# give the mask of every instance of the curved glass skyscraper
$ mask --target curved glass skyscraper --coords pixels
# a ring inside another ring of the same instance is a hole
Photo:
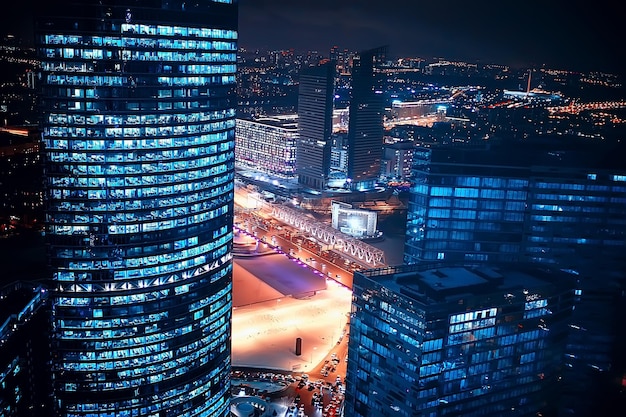
[[[55,291],[52,321],[54,393],[60,416],[228,416],[229,408],[230,335],[232,271],[231,257],[233,203],[236,51],[237,47],[237,0],[61,0],[44,5],[37,22],[37,47],[42,63],[42,123],[46,162],[47,233]]]

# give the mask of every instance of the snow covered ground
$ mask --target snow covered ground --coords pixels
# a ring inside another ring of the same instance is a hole
[[[284,255],[277,254],[235,259],[233,281],[232,357],[232,365],[305,372],[324,359],[336,344],[346,324],[351,305],[351,291],[331,280],[327,280],[307,267],[303,267]],[[299,357],[295,355],[296,338],[302,338],[302,353]],[[297,298],[285,294],[294,294]]]

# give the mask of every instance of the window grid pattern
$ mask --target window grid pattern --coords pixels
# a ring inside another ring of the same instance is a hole
[[[412,416],[416,412],[426,416],[456,415],[485,416],[507,413],[513,407],[523,414],[532,414],[548,408],[545,395],[548,380],[556,375],[555,365],[564,351],[557,335],[565,331],[567,320],[563,319],[573,304],[572,294],[565,289],[560,293],[546,287],[538,292],[521,291],[474,298],[466,294],[462,303],[441,300],[437,302],[422,295],[421,303],[403,293],[389,275],[370,279],[360,274],[355,274],[347,374],[346,413],[355,416]],[[491,307],[482,307],[487,299],[491,300]]]
[[[56,292],[53,304],[53,331],[55,338],[54,385],[59,413],[68,416],[228,416],[232,271],[231,261],[235,131],[236,31],[191,26],[135,23],[132,10],[113,7],[105,11],[101,31],[70,30],[39,33],[38,48],[42,61],[44,119],[42,125],[46,156],[47,233]],[[62,16],[54,21],[60,27],[67,27]]]
[[[296,154],[298,133],[296,120],[291,123],[281,123],[281,126],[277,126],[278,120],[270,119],[265,123],[263,119],[256,121],[238,119],[236,130],[236,149],[237,163],[244,167],[267,173],[279,177],[292,179],[296,177]]]
[[[518,258],[521,246],[529,181],[512,178],[481,177],[473,176],[454,176],[427,174],[422,173],[422,180],[413,185],[409,205],[405,259],[405,263],[415,263],[419,260],[476,261],[510,262]]]
[[[553,169],[545,172],[537,168],[526,167],[521,173],[519,167],[501,170],[502,176],[471,175],[485,169],[482,165],[466,166],[460,174],[451,166],[430,163],[431,151],[420,151],[415,153],[413,183],[408,207],[404,262],[410,265],[425,260],[443,260],[455,262],[532,262],[548,264],[562,264],[577,267],[594,262],[595,254],[602,253],[606,266],[620,264],[626,240],[626,188],[614,172],[598,171],[591,175],[582,172]],[[517,177],[508,177],[506,171],[516,172]]]
[[[590,178],[586,176],[577,181],[561,181],[550,178],[540,177],[532,179],[528,202],[530,210],[529,225],[530,232],[524,243],[524,250],[533,262],[550,263],[560,262],[571,266],[583,261],[593,262],[596,253],[602,252],[604,261],[608,264],[621,261],[626,242],[626,186],[614,179],[616,175],[607,175],[601,172]]]

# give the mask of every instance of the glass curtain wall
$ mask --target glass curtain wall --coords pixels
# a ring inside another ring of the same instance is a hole
[[[37,48],[41,60],[42,126],[46,165],[46,230],[54,289],[52,322],[54,393],[59,416],[228,416],[229,409],[230,333],[232,274],[231,258],[233,207],[236,49],[237,45],[237,1],[198,0],[192,4],[180,1],[64,1],[42,6],[37,22]]]

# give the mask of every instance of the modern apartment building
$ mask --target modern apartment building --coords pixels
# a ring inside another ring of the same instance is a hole
[[[413,163],[414,141],[401,141],[403,142],[389,143],[384,145],[383,150],[383,155],[381,165],[381,176],[389,181],[391,180],[400,182],[404,181],[408,181],[411,177]]]
[[[257,118],[253,120],[237,119],[236,132],[236,160],[239,168],[243,170],[248,169],[287,179],[296,179],[296,159],[298,135],[298,115],[284,115],[278,116]]]
[[[163,1],[62,0],[37,6],[36,45],[41,63],[43,141],[45,148],[45,173],[46,231],[52,280],[52,366],[56,414],[64,416],[229,416],[230,328],[232,276],[231,250],[232,244],[236,86],[237,0]]]
[[[473,268],[432,263],[354,272],[354,277],[346,389],[346,415],[354,417],[377,416],[490,416],[505,415],[526,416],[549,415],[558,408],[558,388],[567,331],[574,301],[573,280],[569,273],[526,265],[495,265]]]

